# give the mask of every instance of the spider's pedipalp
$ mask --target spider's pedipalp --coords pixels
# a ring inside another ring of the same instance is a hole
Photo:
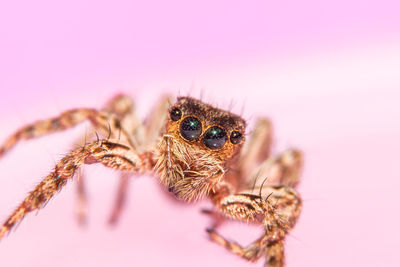
[[[152,168],[150,161],[150,155],[138,155],[128,147],[120,144],[104,140],[100,140],[86,145],[82,148],[72,151],[58,162],[54,169],[40,184],[36,186],[19,206],[5,222],[0,230],[0,239],[16,225],[28,213],[41,208],[60,190],[66,185],[67,181],[73,177],[78,168],[85,164],[100,163],[107,167],[122,171],[136,172],[142,172]]]

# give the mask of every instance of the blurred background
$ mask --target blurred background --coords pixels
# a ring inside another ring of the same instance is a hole
[[[135,99],[139,115],[144,117],[162,94],[202,96],[208,102],[228,109],[233,102],[232,111],[242,114],[249,122],[249,133],[256,118],[267,115],[274,123],[274,153],[289,147],[297,147],[305,153],[305,166],[299,190],[304,200],[304,210],[296,227],[287,238],[287,266],[399,266],[398,252],[400,240],[398,207],[400,130],[400,4],[396,1],[270,1],[145,1],[16,1],[0,2],[0,141],[26,123],[56,115],[67,109],[78,107],[102,107],[107,100],[118,92],[125,92]],[[156,179],[147,176],[132,179],[126,209],[118,226],[112,229],[106,223],[115,197],[117,174],[100,166],[87,166],[85,170],[90,200],[89,222],[86,228],[78,227],[74,215],[76,205],[75,186],[71,183],[36,216],[29,215],[14,233],[0,242],[1,266],[199,266],[262,266],[263,260],[251,265],[209,241],[204,230],[212,222],[198,211],[211,205],[206,201],[191,205],[179,205],[163,194]],[[72,130],[18,145],[16,149],[0,160],[0,218],[5,219],[13,209],[71,147],[72,142],[90,128],[87,123]],[[243,224],[231,224],[221,230],[223,234],[246,245],[261,234],[261,229]]]

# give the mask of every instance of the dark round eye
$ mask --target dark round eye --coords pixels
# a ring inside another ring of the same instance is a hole
[[[196,139],[201,135],[202,131],[202,126],[200,120],[194,117],[187,117],[181,122],[180,127],[180,132],[183,137],[187,140],[192,141]]]
[[[242,139],[242,135],[241,133],[237,131],[233,131],[230,136],[230,140],[232,144],[236,144],[240,143]]]
[[[181,110],[178,108],[173,108],[170,112],[170,117],[173,121],[177,121],[181,118],[182,114]]]
[[[225,130],[217,126],[214,126],[210,128],[205,132],[203,139],[204,144],[209,148],[213,149],[217,149],[223,147],[227,139],[227,136]]]

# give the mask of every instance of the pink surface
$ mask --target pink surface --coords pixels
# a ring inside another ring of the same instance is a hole
[[[249,132],[256,117],[269,116],[275,124],[275,153],[293,145],[303,150],[305,155],[305,169],[299,189],[304,199],[304,210],[298,224],[287,240],[287,266],[399,266],[398,253],[400,240],[398,207],[400,131],[400,5],[395,1],[335,1],[329,4],[311,0],[292,3],[279,1],[205,2],[190,5],[187,1],[149,2],[145,4],[117,1],[107,3],[96,1],[69,1],[62,4],[52,1],[14,1],[0,4],[0,88],[1,92],[0,141],[19,127],[31,121],[55,115],[66,109],[80,106],[101,107],[108,98],[119,91],[126,91],[136,100],[140,115],[144,116],[158,96],[165,93],[203,95],[206,100],[224,107],[235,104],[233,110],[242,114],[250,123]],[[75,195],[73,183],[68,186],[36,216],[29,215],[15,232],[0,243],[0,266],[195,266],[247,266],[251,265],[208,241],[204,230],[210,221],[199,213],[200,208],[209,206],[207,202],[190,205],[178,205],[159,191],[157,179],[145,177],[132,181],[127,209],[118,227],[111,230],[105,223],[113,200],[117,182],[115,173],[101,167],[91,166],[86,168],[90,195],[90,222],[86,229],[79,228],[74,220]],[[22,144],[0,161],[0,217],[5,219],[31,188],[45,176],[59,158],[70,149],[70,143],[88,127],[83,126],[65,133]],[[224,229],[224,233],[245,243],[257,237],[259,229],[235,224]]]

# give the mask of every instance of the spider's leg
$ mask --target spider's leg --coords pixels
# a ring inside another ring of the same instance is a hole
[[[0,230],[0,239],[18,223],[22,220],[27,213],[40,209],[59,191],[65,186],[68,180],[72,179],[76,171],[84,164],[89,164],[100,163],[107,167],[121,171],[137,173],[152,169],[153,165],[151,157],[151,153],[138,154],[128,146],[106,140],[100,140],[86,145],[82,148],[77,149],[71,152],[59,161],[52,172],[38,185],[34,189],[4,223]]]
[[[118,120],[122,128],[127,134],[129,136],[121,135],[121,131],[111,131],[108,129],[96,128],[96,125],[93,125],[94,130],[99,131],[102,136],[108,136],[110,139],[119,140],[119,142],[129,142],[128,138],[130,138],[131,142],[135,145],[138,152],[142,151],[140,147],[143,134],[141,130],[142,126],[134,111],[134,104],[131,98],[125,95],[119,94],[111,99],[102,110],[102,111],[110,114]],[[85,185],[85,177],[83,173],[79,172],[77,182],[77,193],[78,203],[76,212],[78,223],[82,225],[86,223],[88,207]],[[120,188],[123,184],[126,192],[128,179],[127,180],[128,173],[121,174],[120,183],[121,183]],[[87,139],[91,140],[94,136],[94,132],[89,134],[91,135],[80,138],[77,144],[86,143]],[[121,206],[122,198],[117,199],[117,206]]]
[[[141,122],[136,115],[135,110],[135,106],[133,100],[129,97],[125,95],[119,94],[110,100],[106,105],[103,110],[109,113],[114,115],[120,122],[123,129],[128,133],[129,137],[133,139],[133,143],[140,148],[143,142],[143,129],[142,131],[143,126]],[[113,138],[117,138],[120,139],[121,137],[119,132],[113,132]]]
[[[263,224],[265,232],[260,238],[245,248],[235,242],[230,241],[220,235],[213,229],[207,229],[211,240],[223,246],[233,253],[249,261],[255,261],[265,254],[266,260],[266,266],[280,267],[284,265],[284,249],[283,244],[286,234],[294,227],[301,210],[301,200],[297,192],[293,189],[289,187],[279,186],[265,186],[260,194],[254,194],[242,193],[223,196],[214,195],[213,201],[219,211],[224,215],[232,219]]]
[[[217,232],[216,233],[215,228],[210,228],[206,230],[208,233],[211,240],[216,243],[224,247],[233,253],[247,260],[252,261],[256,261],[265,254],[263,250],[261,250],[262,246],[261,244],[264,238],[264,237],[260,238],[253,242],[249,245],[245,247],[244,247],[237,243],[233,241],[228,240]]]
[[[278,266],[284,266],[284,246],[283,241],[271,242],[268,243],[265,236],[262,237],[248,245],[249,246],[244,247],[237,243],[226,239],[213,229],[207,229],[207,231],[211,240],[224,247],[233,253],[249,261],[256,261],[263,256],[266,255],[266,260],[265,265],[273,267]],[[266,251],[270,251],[267,254]]]
[[[254,127],[254,129],[246,141],[240,156],[239,165],[239,172],[241,177],[250,177],[250,174],[259,163],[269,157],[270,153],[271,144],[272,136],[272,128],[271,124],[269,120],[265,118],[260,118],[262,119],[258,119]]]
[[[214,230],[218,228],[224,223],[227,218],[222,215],[219,211],[213,208],[211,209],[202,209],[201,211],[202,213],[210,216],[213,220],[212,226],[209,228]]]
[[[159,101],[153,109],[149,116],[146,119],[144,124],[145,130],[145,135],[146,137],[143,143],[146,150],[154,148],[155,144],[160,140],[161,134],[164,129],[166,120],[168,115],[168,110],[171,105],[172,100],[170,96],[166,95],[166,96],[161,97]]]
[[[82,170],[80,170],[76,173],[77,179],[76,178],[77,182],[76,181],[77,187],[77,201],[78,201],[77,205],[76,214],[78,222],[81,225],[85,225],[87,222],[87,211],[88,213],[87,196],[85,182],[83,174],[82,175]]]
[[[300,151],[294,149],[290,149],[275,157],[272,157],[264,161],[259,167],[254,170],[250,176],[251,177],[242,187],[241,193],[252,194],[256,194],[260,192],[265,196],[266,188],[270,187],[271,185],[280,186],[280,185],[294,188],[298,183],[302,165],[302,155]],[[214,219],[212,229],[215,230],[226,221],[226,217],[221,214],[219,210],[211,209],[202,212],[210,216]],[[271,247],[270,251],[277,250],[284,250],[280,249],[281,245],[277,244]]]
[[[129,135],[121,126],[121,124],[117,118],[110,113],[88,108],[81,108],[79,109],[73,109],[65,112],[56,117],[35,122],[22,128],[10,136],[0,147],[0,157],[13,148],[16,144],[22,140],[27,140],[43,136],[48,134],[65,130],[74,126],[84,121],[89,120],[94,126],[94,128],[99,129],[104,133],[118,133],[128,141],[133,148],[134,144]]]
[[[269,216],[265,216],[262,222],[267,230],[265,235],[247,247],[243,248],[233,242],[228,241],[217,233],[214,228],[209,230],[211,239],[224,246],[235,253],[249,260],[255,260],[265,254],[267,266],[283,266],[284,258],[284,236],[289,229],[293,227],[300,213],[301,207],[301,200],[293,188],[298,184],[302,163],[302,155],[300,151],[294,149],[290,149],[275,157],[272,157],[266,160],[257,168],[253,171],[250,179],[241,192],[241,194],[228,196],[221,198],[216,202],[217,210],[223,214],[235,219],[241,219],[246,218],[246,220],[260,216],[250,212],[256,210],[257,202],[263,203],[264,214],[269,214]],[[269,240],[268,236],[274,235],[278,229],[284,229],[281,240]],[[239,215],[239,218],[235,217],[238,211],[244,211],[244,215]],[[283,222],[277,224],[272,222],[277,221]],[[231,209],[232,214],[226,214]],[[257,201],[250,201],[252,198]],[[265,211],[273,211],[268,213]],[[274,212],[278,215],[274,216]]]
[[[120,217],[122,211],[125,206],[127,194],[128,184],[129,186],[129,180],[132,174],[128,173],[123,173],[120,177],[116,199],[110,216],[108,221],[110,225],[115,225],[118,221]]]
[[[131,111],[131,117],[124,117],[124,122],[127,124],[133,125],[128,129],[132,129],[132,126],[136,126],[135,130],[131,130],[135,133],[135,138],[138,139],[140,145],[140,149],[145,151],[150,150],[154,147],[160,136],[162,130],[164,126],[166,117],[168,115],[167,111],[170,105],[170,97],[164,95],[160,100],[155,107],[151,113],[150,111],[150,116],[146,118],[144,125],[135,123],[135,117]],[[130,179],[129,180],[130,173],[122,174],[119,184],[116,198],[115,203],[110,215],[109,222],[112,225],[116,224],[118,221],[122,211],[125,206],[127,196],[126,196],[129,183]]]
[[[272,157],[266,160],[258,167],[252,172],[251,176],[251,180],[248,181],[247,185],[248,189],[250,186],[254,189],[260,188],[265,179],[266,184],[273,185],[282,185],[289,186],[295,188],[299,182],[302,166],[303,158],[302,154],[299,150],[295,149],[288,149],[281,154],[277,156]]]

